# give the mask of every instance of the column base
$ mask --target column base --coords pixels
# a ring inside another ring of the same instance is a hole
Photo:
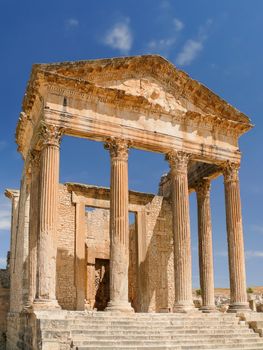
[[[57,300],[55,299],[42,299],[38,298],[40,299],[35,299],[31,307],[34,311],[51,310],[61,309],[60,305],[59,305]]]
[[[245,303],[247,302],[243,303],[236,303],[230,304],[228,309],[227,312],[230,313],[247,312],[251,312],[251,310],[249,306],[249,303]]]
[[[130,313],[134,313],[134,309],[132,308],[130,303],[128,302],[122,302],[114,301],[110,301],[107,306],[105,310],[105,311],[109,312],[113,312]]]
[[[214,313],[219,312],[216,308],[216,306],[212,305],[210,306],[203,306],[199,308],[200,311],[204,313]]]
[[[191,313],[199,311],[197,310],[199,309],[195,308],[194,304],[183,304],[183,303],[181,304],[177,303],[179,304],[174,304],[172,312],[175,313]]]

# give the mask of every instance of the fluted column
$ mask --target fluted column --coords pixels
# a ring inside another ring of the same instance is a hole
[[[37,240],[39,224],[39,219],[38,221],[39,213],[39,187],[40,165],[40,151],[33,150],[30,155],[31,171],[30,196],[29,222],[29,281],[28,302],[28,306],[31,306],[36,296],[36,286],[37,256]]]
[[[211,209],[210,208],[210,180],[206,179],[202,179],[196,186],[197,201],[198,211],[198,228],[199,250],[199,262],[200,280],[200,284],[202,300],[202,307],[199,309],[205,312],[210,312],[215,310],[214,289],[214,279],[213,262],[212,239]]]
[[[105,148],[109,149],[110,153],[111,161],[110,210],[110,300],[106,310],[111,311],[132,312],[133,310],[128,300],[128,277],[129,255],[129,227],[128,196],[128,144],[126,140],[122,139],[112,139],[105,144]]]
[[[36,296],[34,303],[36,307],[53,308],[58,306],[56,298],[56,266],[57,244],[56,230],[57,226],[58,187],[59,181],[59,169],[60,141],[63,130],[54,126],[42,124],[42,135],[43,142],[40,160],[40,192],[39,215],[39,232],[37,252],[38,267],[37,271],[38,277]]]
[[[228,248],[230,283],[230,303],[229,312],[237,312],[243,310],[249,310],[247,299],[246,286],[245,261],[244,252],[243,229],[242,222],[241,201],[240,196],[239,177],[238,173],[239,165],[234,163],[227,162],[224,167],[223,171],[224,175],[225,197],[226,218],[227,228]]]
[[[175,293],[174,312],[186,312],[194,310],[194,307],[192,299],[192,274],[191,251],[190,225],[189,210],[189,195],[188,190],[187,167],[190,156],[183,152],[170,151],[166,156],[166,158],[169,162],[171,170],[172,201],[173,223],[174,249],[175,288]]]

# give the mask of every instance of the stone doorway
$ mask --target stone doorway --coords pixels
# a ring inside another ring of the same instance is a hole
[[[103,311],[106,307],[110,299],[109,280],[109,259],[100,259],[96,258],[95,261],[95,308],[99,311]]]

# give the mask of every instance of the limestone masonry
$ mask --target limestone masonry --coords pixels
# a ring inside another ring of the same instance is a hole
[[[106,349],[263,349],[263,340],[248,327],[248,322],[259,334],[261,318],[249,308],[246,282],[242,220],[238,171],[240,166],[241,155],[238,143],[239,137],[252,128],[249,118],[160,56],[144,56],[49,64],[37,64],[33,66],[16,131],[16,141],[24,162],[20,190],[6,189],[6,196],[12,201],[12,213],[10,263],[6,272],[8,285],[0,287],[1,306],[0,310],[1,348],[35,350]],[[110,188],[74,183],[59,184],[60,144],[64,134],[103,142],[111,165]],[[227,314],[218,311],[214,289],[210,188],[212,180],[222,174],[224,178],[230,285],[230,300]],[[169,164],[170,171],[160,179],[158,194],[143,193],[129,190],[128,185],[129,148],[162,153]],[[197,195],[201,305],[193,301],[190,222],[189,215],[189,194],[194,190]],[[134,214],[136,222],[129,224],[129,212]]]

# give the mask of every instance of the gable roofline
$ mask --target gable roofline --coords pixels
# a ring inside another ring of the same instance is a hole
[[[194,104],[208,110],[208,114],[212,114],[211,110],[215,109],[216,114],[221,114],[224,118],[251,124],[250,118],[238,110],[198,81],[191,78],[188,74],[174,66],[171,62],[159,55],[144,55],[140,56],[133,56],[112,58],[88,60],[59,62],[55,63],[34,64],[23,102],[23,111],[27,113],[25,109],[32,95],[32,89],[36,89],[38,85],[36,80],[38,71],[45,71],[71,78],[93,82],[94,77],[102,75],[110,71],[111,75],[114,74],[125,75],[125,71],[138,77],[139,72],[144,76],[152,76],[164,83],[172,92],[188,99]],[[88,76],[85,80],[81,77],[84,73]]]
[[[31,118],[30,114],[40,87],[43,82],[48,81],[54,83],[61,81],[68,82],[70,86],[74,86],[74,81],[79,86],[94,90],[108,90],[115,93],[119,97],[126,95],[125,91],[112,88],[103,88],[98,82],[109,79],[117,80],[152,77],[161,83],[169,93],[170,93],[176,98],[183,98],[189,101],[197,107],[203,110],[206,115],[214,116],[223,120],[240,124],[241,134],[247,131],[253,127],[249,118],[243,113],[239,111],[205,86],[199,82],[193,79],[185,72],[177,68],[170,62],[166,59],[158,55],[144,55],[140,56],[134,56],[100,59],[62,62],[52,63],[34,64],[32,68],[31,75],[27,85],[26,92],[23,100],[22,111],[17,127],[16,134],[17,141],[21,133]]]

